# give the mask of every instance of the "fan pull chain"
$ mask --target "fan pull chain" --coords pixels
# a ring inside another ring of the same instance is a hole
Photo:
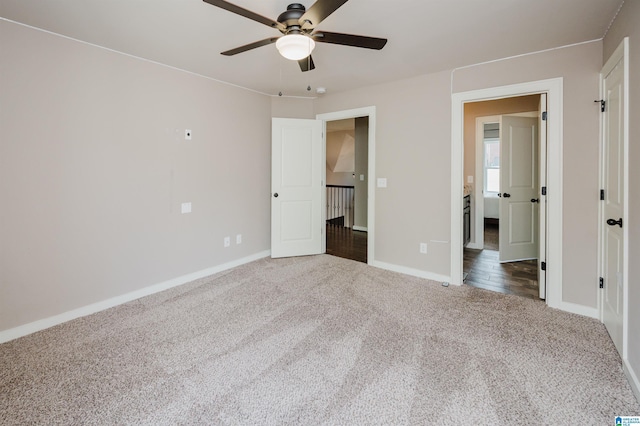
[[[282,58],[280,58],[279,61],[279,67],[280,81],[279,86],[280,84],[280,90],[278,94],[279,97],[283,96],[282,90]]]
[[[310,73],[311,71],[311,54],[309,54],[309,56],[307,58],[307,73]],[[311,39],[309,36],[308,41],[309,52],[311,49]],[[311,92],[311,88],[310,81],[308,83],[307,91]],[[310,76],[309,75],[309,80],[310,80]]]

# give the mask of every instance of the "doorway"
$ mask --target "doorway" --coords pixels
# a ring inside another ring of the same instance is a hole
[[[463,281],[463,199],[465,179],[464,168],[465,164],[464,151],[464,127],[465,121],[464,106],[469,103],[540,94],[546,94],[548,104],[547,117],[548,150],[546,154],[547,166],[545,187],[550,188],[545,196],[547,221],[546,226],[546,264],[553,265],[545,272],[546,280],[546,303],[551,307],[570,310],[571,306],[562,302],[562,145],[562,78],[544,80],[452,94],[452,116],[451,213],[452,217],[451,228],[451,283],[460,285]]]
[[[360,173],[356,174],[358,185],[362,185],[362,189],[357,196],[365,198],[366,212],[361,208],[360,213],[354,212],[356,214],[364,214],[366,217],[366,227],[361,228],[355,225],[354,231],[364,232],[366,235],[366,264],[372,264],[376,261],[374,256],[375,250],[375,189],[373,176],[375,176],[375,146],[376,124],[376,109],[374,106],[366,107],[316,115],[316,119],[323,122],[323,133],[325,141],[325,147],[324,158],[326,164],[326,146],[327,124],[333,121],[349,119],[367,119],[366,136],[367,144],[365,173]],[[323,223],[326,228],[327,213],[326,209],[323,209]],[[323,252],[327,252],[326,237],[323,242]],[[325,190],[323,202],[324,207],[328,205]],[[327,181],[326,172],[325,172],[323,181],[325,186]],[[360,181],[360,174],[364,174],[364,179]]]
[[[288,257],[326,253],[326,221],[327,217],[326,174],[326,144],[325,139],[327,122],[349,118],[368,117],[368,131],[367,176],[375,176],[375,106],[316,115],[316,119],[296,119],[272,118],[271,241],[271,258]],[[375,193],[374,180],[366,178],[367,264],[374,264],[375,223],[374,219]]]
[[[367,263],[367,244],[368,240],[367,231],[368,125],[369,118],[365,116],[331,121],[326,121],[325,153],[326,151],[326,253],[340,257]]]
[[[474,227],[473,240],[466,244],[463,254],[464,282],[468,285],[493,291],[535,299],[544,298],[540,291],[538,274],[540,209],[539,196],[540,186],[539,181],[540,145],[538,117],[542,108],[540,94],[465,104],[465,161],[466,191],[473,195],[474,207],[472,214]]]

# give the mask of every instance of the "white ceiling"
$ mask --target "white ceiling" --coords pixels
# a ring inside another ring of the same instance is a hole
[[[381,51],[318,43],[313,54],[316,70],[305,73],[300,72],[297,62],[281,58],[273,44],[230,57],[220,55],[221,51],[280,34],[274,29],[197,0],[1,0],[0,8],[1,17],[240,86],[272,95],[282,91],[285,96],[316,96],[315,87],[326,87],[329,93],[445,70],[486,61],[602,38],[623,1],[617,0],[350,0],[317,27],[322,30],[388,38],[389,42]],[[275,20],[292,0],[230,0],[235,4]],[[297,0],[309,8],[313,0]],[[314,89],[310,93],[306,89],[308,84]]]

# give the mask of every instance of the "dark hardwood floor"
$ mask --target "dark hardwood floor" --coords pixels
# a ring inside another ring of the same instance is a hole
[[[367,232],[357,231],[339,225],[327,224],[326,229],[327,244],[326,245],[326,253],[332,255],[357,261],[367,263]]]
[[[463,270],[467,273],[465,284],[502,293],[538,299],[537,264],[536,260],[509,263],[499,263],[499,251],[490,249],[476,250],[464,248]],[[365,263],[367,262],[367,233],[353,230],[338,224],[326,224],[327,249],[326,253],[332,255]],[[489,242],[490,247],[497,247],[497,227],[487,226],[485,230],[485,240]]]
[[[535,299],[539,299],[539,293],[537,277],[537,260],[503,263],[499,263],[499,251],[497,251],[498,230],[497,226],[485,226],[485,243],[485,250],[464,249],[463,270],[466,274],[465,284],[483,289]]]

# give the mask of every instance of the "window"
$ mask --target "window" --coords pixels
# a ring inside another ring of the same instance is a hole
[[[484,189],[485,193],[496,193],[500,192],[500,140],[496,138],[484,138]]]

